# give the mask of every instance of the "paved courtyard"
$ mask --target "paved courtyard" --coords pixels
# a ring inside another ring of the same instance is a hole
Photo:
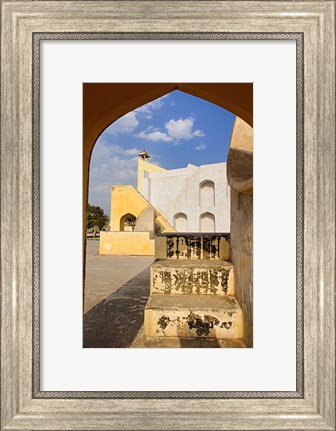
[[[86,274],[85,285],[83,347],[130,347],[142,327],[144,319],[144,309],[149,297],[150,266],[155,257],[147,256],[100,256],[98,252],[100,242],[96,240],[87,240]]]
[[[148,268],[147,277],[142,276],[137,282],[142,281],[149,285],[149,268],[155,258],[151,256],[117,256],[99,255],[99,240],[87,240],[86,261],[85,295],[84,308],[84,314],[101,301],[105,299],[123,285]]]

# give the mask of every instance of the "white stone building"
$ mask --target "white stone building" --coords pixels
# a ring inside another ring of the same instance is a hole
[[[226,163],[220,163],[198,166],[190,164],[186,167],[179,169],[165,170],[139,158],[138,173],[138,190],[150,203],[160,211],[178,232],[230,232],[230,192],[227,178]]]

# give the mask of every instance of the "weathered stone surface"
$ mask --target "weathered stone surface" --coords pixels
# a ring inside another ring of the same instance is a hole
[[[242,312],[238,303],[234,297],[230,296],[218,297],[220,296],[184,295],[157,295],[151,295],[145,310],[145,334],[149,337],[179,337],[183,338],[198,337],[206,337],[222,339],[240,339],[243,335],[243,325]]]
[[[134,231],[137,232],[149,232],[151,236],[153,236],[155,231],[155,213],[152,207],[149,206],[143,210],[141,214],[137,218]]]
[[[215,259],[230,260],[230,233],[173,233],[163,233],[156,236],[155,241],[155,257],[161,259]]]
[[[208,294],[217,295],[234,295],[234,275],[233,266],[230,262],[219,260],[209,260],[183,259],[179,260],[169,259],[155,261],[151,267],[151,294],[199,294],[204,295]]]
[[[234,264],[235,282],[235,294],[239,303],[242,308],[244,316],[244,339],[248,347],[252,347],[253,343],[253,250],[253,195],[250,195],[231,190],[231,260]]]

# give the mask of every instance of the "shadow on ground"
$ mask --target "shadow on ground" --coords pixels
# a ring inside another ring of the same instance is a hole
[[[83,348],[121,348],[130,347],[143,324],[144,320],[144,310],[150,294],[149,282],[150,276],[150,266],[127,282],[110,295],[84,314],[83,325]]]

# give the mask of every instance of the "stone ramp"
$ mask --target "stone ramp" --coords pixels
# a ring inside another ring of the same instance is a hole
[[[138,218],[142,212],[148,208],[154,211],[155,225],[155,230],[158,232],[175,232],[174,228],[160,211],[156,208],[132,185],[113,185],[111,191],[111,231],[120,231],[120,220],[124,215],[129,213]]]

